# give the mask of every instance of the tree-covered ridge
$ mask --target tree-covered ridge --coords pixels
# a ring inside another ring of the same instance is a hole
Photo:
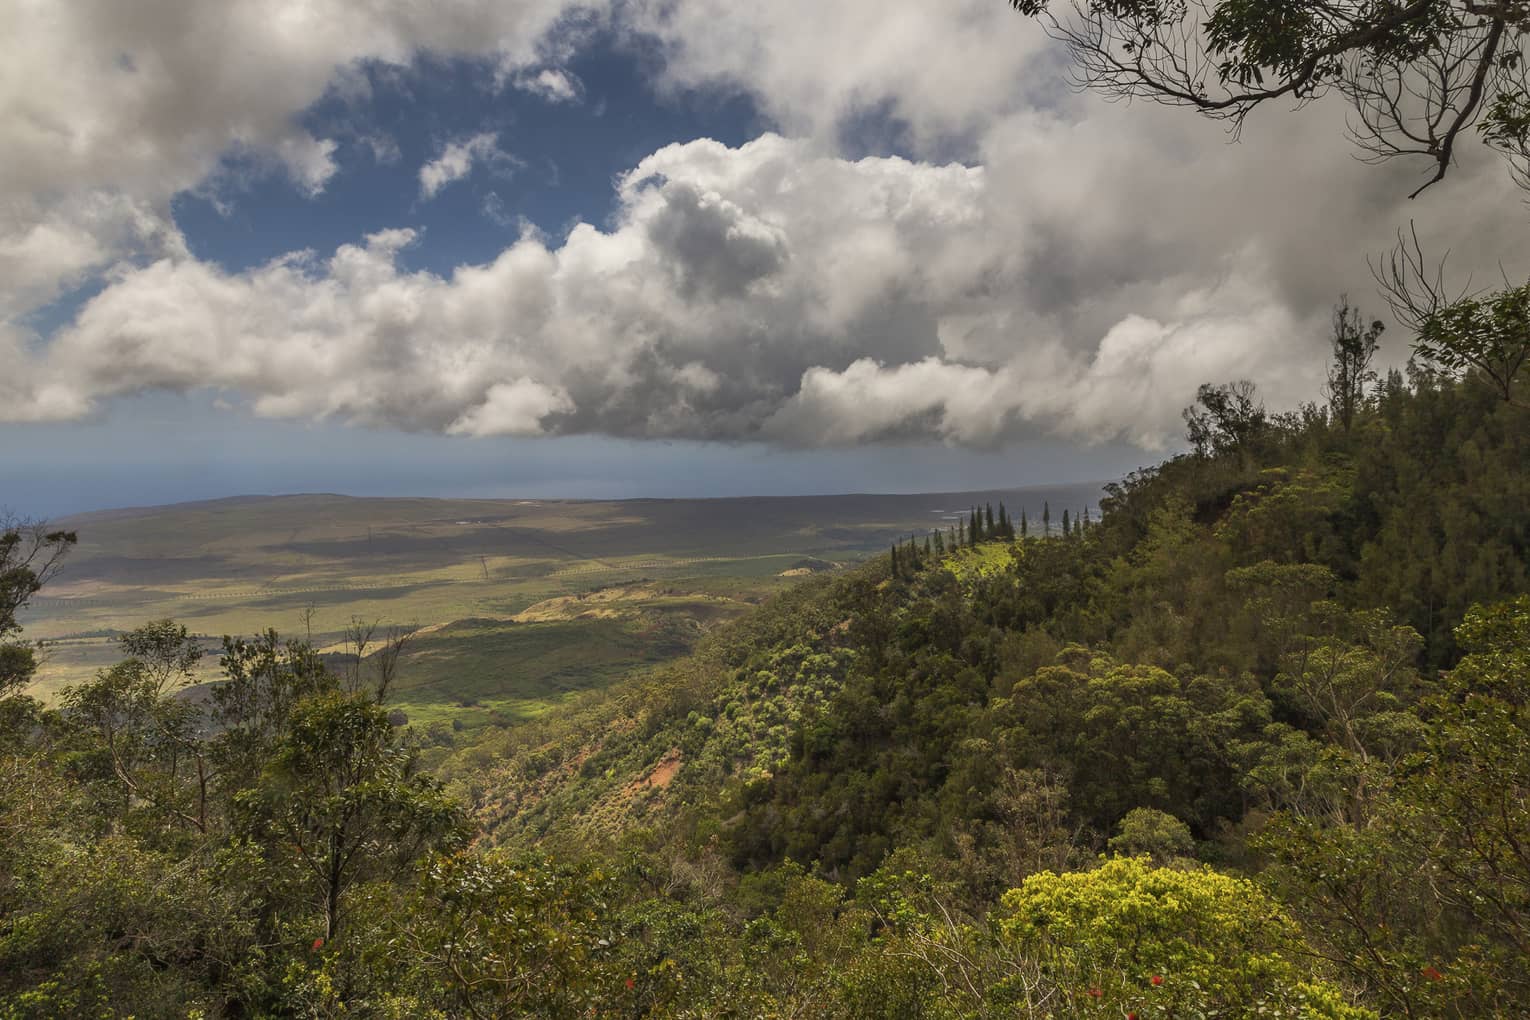
[[[1530,618],[1525,411],[1478,382],[1423,373],[1369,382],[1363,363],[1337,376],[1329,407],[1269,416],[1250,386],[1207,387],[1187,418],[1196,451],[1112,486],[1100,519],[1058,529],[975,509],[955,535],[922,536],[846,575],[813,578],[705,638],[693,656],[476,743],[430,747],[388,719],[386,670],[334,663],[275,635],[225,644],[222,682],[193,697],[182,693],[197,653],[177,624],[152,623],[123,640],[124,660],[47,711],[8,687],[0,701],[0,1017],[119,1016],[1345,1017],[1513,1017],[1530,1003],[1523,962],[1530,943]],[[36,574],[16,573],[17,605],[36,590]],[[5,548],[50,550],[46,531]]]

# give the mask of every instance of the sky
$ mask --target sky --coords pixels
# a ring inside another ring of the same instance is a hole
[[[0,0],[0,216],[0,506],[33,515],[256,492],[593,497],[942,490],[1109,479],[1181,449],[1182,412],[1200,383],[1252,378],[1272,409],[1320,398],[1329,311],[1343,292],[1372,315],[1382,311],[1367,265],[1409,223],[1462,274],[1530,268],[1517,194],[1500,165],[1471,146],[1446,182],[1408,200],[1428,166],[1361,164],[1345,139],[1342,102],[1258,111],[1235,141],[1220,124],[1148,104],[1118,105],[1066,87],[1066,54],[1002,0],[927,3],[683,0],[462,0],[313,4],[304,0]],[[1393,330],[1382,355],[1392,365],[1407,358],[1406,337]]]

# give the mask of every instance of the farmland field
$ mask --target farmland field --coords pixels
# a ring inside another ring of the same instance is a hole
[[[1000,502],[1037,520],[1044,502],[1059,512],[1096,505],[1098,485],[968,493],[626,501],[366,499],[329,495],[252,497],[85,514],[55,522],[80,534],[65,567],[22,617],[29,637],[47,641],[46,660],[32,692],[46,699],[118,658],[115,636],[150,619],[175,618],[203,637],[211,654],[224,634],[247,635],[270,628],[338,652],[352,620],[376,621],[416,632],[402,661],[393,701],[416,722],[503,723],[535,715],[565,696],[682,654],[707,627],[738,614],[796,579],[883,551],[894,539],[948,525],[971,505]],[[207,679],[216,675],[216,654],[204,658]]]

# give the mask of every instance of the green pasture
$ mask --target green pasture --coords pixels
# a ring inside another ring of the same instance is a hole
[[[206,640],[205,679],[216,678],[216,650],[223,635],[249,635],[269,628],[332,649],[354,619],[423,630],[401,666],[398,699],[413,721],[460,720],[469,725],[528,717],[569,694],[683,653],[702,630],[798,580],[793,568],[825,570],[881,552],[899,537],[923,533],[966,506],[1007,499],[1012,509],[1028,503],[1024,492],[920,496],[859,496],[627,501],[369,499],[327,495],[252,497],[82,515],[55,523],[78,531],[79,541],[63,569],[21,617],[28,637],[46,642],[45,657],[32,693],[47,699],[119,658],[113,636],[153,619],[173,618]],[[644,589],[588,618],[513,624],[510,618],[541,602],[623,586]],[[1066,505],[1056,488],[1028,501]],[[1096,489],[1079,487],[1078,505],[1093,499]]]

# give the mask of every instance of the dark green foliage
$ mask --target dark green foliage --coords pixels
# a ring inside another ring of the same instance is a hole
[[[0,867],[0,1016],[94,1015],[127,1003],[140,1015],[169,1015],[195,1007],[213,1016],[283,1013],[364,999],[369,994],[349,976],[339,987],[315,977],[310,967],[332,951],[355,954],[368,930],[348,920],[411,881],[419,860],[462,836],[462,813],[418,767],[417,754],[401,742],[385,708],[359,693],[346,693],[312,648],[267,634],[252,641],[225,641],[224,679],[207,690],[191,687],[199,649],[184,627],[159,620],[120,638],[128,658],[66,694],[61,715],[47,714],[18,755],[0,755],[0,766],[22,796],[0,802],[0,828],[11,851]]]
[[[1198,391],[1197,403],[1184,410],[1188,438],[1196,454],[1202,457],[1244,452],[1267,433],[1269,422],[1263,404],[1257,401],[1255,384],[1245,379],[1234,383],[1217,386],[1203,384]]]
[[[1385,327],[1379,320],[1364,325],[1359,310],[1350,306],[1342,296],[1333,314],[1331,346],[1332,350],[1327,379],[1327,391],[1330,413],[1346,432],[1351,430],[1355,416],[1364,407],[1366,387],[1376,381],[1376,375],[1369,365],[1379,346],[1379,339]]]

